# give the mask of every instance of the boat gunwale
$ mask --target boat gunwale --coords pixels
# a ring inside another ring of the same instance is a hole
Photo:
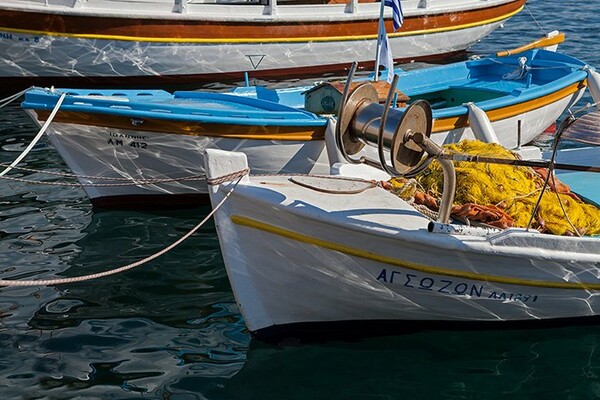
[[[469,60],[452,65],[453,70],[466,68],[469,75],[473,69],[485,68],[503,59],[514,59],[513,63],[516,68],[518,58],[525,56],[531,56],[531,67],[535,69],[537,63],[556,63],[556,67],[545,67],[549,69],[559,68],[571,70],[560,78],[528,88],[521,85],[509,91],[494,90],[493,87],[480,88],[476,86],[470,88],[456,84],[459,80],[448,80],[436,86],[430,85],[420,87],[414,94],[409,90],[405,90],[405,94],[410,97],[424,95],[450,89],[482,90],[488,92],[504,93],[504,95],[488,100],[475,102],[476,106],[484,111],[496,111],[505,108],[536,100],[562,90],[577,83],[586,85],[587,75],[585,69],[589,64],[570,56],[546,50],[535,49],[509,57],[493,57],[476,60]],[[440,108],[432,110],[434,119],[443,119],[463,116],[468,114],[468,109],[464,104],[450,107]],[[434,66],[434,67],[410,71],[406,75],[415,74],[425,76],[443,71],[446,66]],[[555,61],[542,58],[538,61],[537,56],[541,52],[546,55],[556,56]],[[544,103],[538,108],[549,103]]]
[[[188,9],[184,12],[173,11],[172,4],[163,11],[149,11],[142,9],[133,8],[122,11],[116,11],[106,8],[76,7],[68,7],[61,5],[28,4],[20,6],[15,4],[14,0],[9,4],[4,4],[0,1],[0,10],[5,10],[26,13],[37,13],[51,15],[65,15],[77,17],[165,20],[171,20],[178,23],[182,21],[219,21],[280,23],[287,22],[294,23],[331,22],[331,15],[341,18],[345,21],[352,21],[370,19],[375,19],[379,17],[380,7],[377,2],[359,3],[358,11],[351,13],[346,11],[348,5],[344,3],[326,4],[277,4],[277,14],[264,14],[265,5],[259,4],[193,3],[188,5]],[[405,19],[409,18],[453,13],[461,13],[489,9],[511,4],[525,3],[525,0],[488,0],[484,2],[477,0],[463,0],[462,4],[445,7],[409,8],[404,5],[403,14]],[[231,13],[231,9],[250,9],[262,10],[260,13],[239,17]],[[194,12],[193,8],[219,8],[224,9],[223,15]],[[287,13],[288,11],[312,11],[295,18],[289,18],[295,14]],[[386,9],[384,16],[386,20],[391,20],[393,11]],[[332,13],[313,13],[315,7],[324,10],[330,9]],[[131,11],[136,11],[135,17],[131,17]],[[360,9],[369,8],[366,12]],[[524,7],[520,6],[519,11]]]
[[[191,102],[190,107],[165,105],[160,103],[151,104],[139,102],[119,100],[119,96],[114,96],[114,99],[104,98],[94,98],[94,96],[76,95],[68,95],[59,110],[59,114],[63,112],[88,113],[124,117],[184,121],[199,123],[234,124],[255,126],[302,126],[319,127],[324,126],[328,123],[327,119],[305,111],[269,101],[249,98],[225,93],[203,93],[213,97],[228,98],[235,104],[245,104],[254,103],[279,109],[280,111],[266,109],[258,110],[218,110],[206,111],[207,115],[201,115],[204,109],[200,107],[193,107]],[[51,93],[44,89],[34,88],[31,96],[48,98],[54,100],[43,103],[37,103],[27,100],[27,94],[20,106],[25,109],[38,110],[53,110],[63,90],[67,92],[72,89],[59,89],[55,92]],[[134,109],[140,105],[150,109],[154,105],[155,111],[148,109]],[[160,96],[160,98],[176,99],[172,96]],[[240,117],[241,114],[247,114],[247,117]],[[81,104],[72,104],[78,102],[85,103]],[[160,108],[165,110],[159,113]],[[126,99],[132,99],[128,95]]]

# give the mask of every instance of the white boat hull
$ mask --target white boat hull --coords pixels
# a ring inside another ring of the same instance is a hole
[[[497,134],[499,143],[504,147],[511,149],[527,144],[531,142],[560,118],[562,114],[577,102],[583,95],[585,88],[582,89],[561,99],[543,106],[505,118],[491,121],[491,125],[493,129]],[[438,144],[451,143],[455,143],[466,139],[471,140],[478,139],[469,125],[463,128],[455,129],[449,131],[437,132],[432,134],[432,140]],[[519,133],[519,121],[521,129]],[[436,123],[434,119],[434,130]]]
[[[165,198],[164,203],[173,206],[178,203],[196,205],[208,202],[203,155],[207,148],[241,151],[246,153],[256,173],[328,173],[329,165],[324,148],[324,141],[296,142],[292,141],[250,140],[207,137],[144,131],[129,131],[120,129],[74,124],[52,123],[47,132],[49,139],[74,174],[91,178],[78,178],[93,204],[106,207],[132,205],[138,208],[145,203],[157,205],[162,204],[160,198]],[[154,184],[135,184],[135,180],[146,180],[150,179],[165,180]]]
[[[401,199],[382,189],[374,187],[357,194],[336,194],[330,177],[319,184],[333,189],[329,192],[312,190],[294,183],[284,177],[259,180],[245,177],[214,216],[228,275],[239,306],[249,330],[258,333],[291,325],[348,321],[455,321],[486,322],[539,320],[596,316],[600,310],[600,302],[596,295],[600,289],[600,249],[597,238],[566,238],[514,229],[488,235],[464,236],[430,233],[427,228],[429,220]],[[230,183],[213,187],[211,196],[214,207],[234,185]],[[225,171],[210,153],[209,170],[218,175]],[[243,165],[234,161],[229,167]]]
[[[230,74],[239,80],[244,80],[243,72],[249,72],[251,77],[258,75],[252,72],[272,70],[279,71],[278,75],[285,75],[289,69],[309,69],[314,66],[337,65],[350,65],[354,60],[362,63],[371,62],[375,53],[376,40],[286,43],[224,44],[163,43],[121,41],[18,34],[0,30],[0,54],[10,55],[10,60],[5,60],[1,73],[3,77],[44,77],[48,78],[81,77],[200,77],[204,75]],[[464,29],[460,31],[390,38],[390,45],[396,60],[410,61],[434,55],[454,53],[466,49],[496,29],[503,21],[499,21],[488,25]]]
[[[225,2],[140,0],[133,2],[124,0],[92,1],[50,1],[0,0],[0,81],[13,82],[23,78],[43,78],[47,85],[68,85],[69,80],[84,79],[98,84],[104,82],[118,86],[161,81],[192,84],[191,79],[205,81],[242,80],[246,71],[252,77],[297,77],[300,73],[317,75],[345,70],[355,60],[368,67],[373,64],[376,47],[379,5],[371,2],[351,4],[257,4],[229,4]],[[386,22],[393,57],[397,63],[440,58],[463,51],[490,33],[523,8],[524,0],[446,0],[429,3],[410,0],[403,2],[404,24],[397,33],[391,30],[391,9],[386,9]]]

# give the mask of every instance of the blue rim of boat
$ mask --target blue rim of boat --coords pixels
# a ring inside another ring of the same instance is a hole
[[[272,126],[325,126],[328,120],[306,111],[269,101],[242,97],[230,94],[206,92],[176,92],[172,95],[168,92],[160,90],[102,90],[54,89],[32,88],[25,94],[25,100],[21,105],[24,109],[45,110],[52,110],[63,92],[67,94],[59,110],[63,111],[105,114],[133,118],[149,118],[200,123]]]

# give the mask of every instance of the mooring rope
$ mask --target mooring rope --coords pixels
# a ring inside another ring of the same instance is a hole
[[[4,171],[0,172],[0,177],[4,176],[8,172],[24,158],[29,152],[37,143],[39,141],[54,118],[66,96],[66,93],[62,93],[57,102],[49,117],[42,127],[38,133],[27,147]]]
[[[5,280],[0,280],[0,286],[8,287],[43,286],[47,286],[72,283],[86,281],[120,273],[134,268],[144,264],[157,258],[171,250],[186,240],[205,224],[227,200],[233,192],[241,180],[248,172],[247,169],[224,177],[225,181],[232,180],[228,178],[233,175],[239,176],[231,189],[227,192],[223,198],[213,209],[208,215],[188,232],[179,239],[161,250],[147,257],[130,264],[103,272],[85,275],[67,278],[63,278],[47,280],[21,280],[17,281]],[[216,178],[216,180],[224,178]]]
[[[244,168],[246,169],[241,170],[215,178],[213,178],[207,179],[207,184],[212,185],[216,185],[221,184],[225,182],[230,181],[237,179],[238,179],[238,183],[237,181],[235,185],[237,185],[243,176],[249,174],[250,170],[249,168]]]
[[[187,180],[192,179],[206,179],[205,174],[184,176],[179,178],[138,178],[112,177],[89,175],[82,175],[70,173],[52,171],[35,169],[24,167],[15,166],[11,169],[18,171],[46,174],[51,175],[69,178],[73,178],[97,180],[122,181],[132,182],[130,181],[140,182],[153,181],[166,179],[170,180],[175,179]],[[0,167],[7,167],[9,164],[0,163]],[[41,184],[46,183],[43,181],[35,181]]]
[[[569,69],[574,67],[570,65],[545,66],[535,67],[526,65],[527,71],[538,70],[548,70]],[[518,65],[511,63],[503,62],[494,58],[488,58],[487,60],[500,65],[510,67],[515,66],[518,70],[522,68]],[[584,70],[590,67],[584,66],[579,69]]]
[[[202,181],[206,180],[205,175],[193,175],[185,177],[175,178],[166,178],[144,179],[140,180],[123,178],[129,182],[125,183],[92,183],[70,182],[54,182],[31,180],[23,178],[0,176],[0,179],[2,179],[30,184],[70,187],[117,187],[130,186],[147,185],[161,183],[165,183],[177,181]],[[121,179],[113,179],[116,180],[123,180]],[[108,178],[104,179],[113,180]]]
[[[540,24],[535,17],[529,8],[527,4],[525,4],[524,7],[527,11],[531,17],[542,33],[542,34],[546,35],[547,33]]]
[[[72,187],[118,187],[144,185],[173,182],[178,181],[205,181],[209,184],[213,185],[218,184],[235,179],[240,172],[248,173],[249,169],[233,173],[223,177],[219,177],[218,181],[214,179],[207,179],[205,174],[187,176],[175,178],[158,178],[142,179],[115,177],[115,178],[86,175],[81,175],[41,170],[15,166],[13,169],[29,172],[46,174],[64,177],[86,179],[117,181],[126,181],[126,183],[92,183],[70,182],[55,182],[32,180],[24,178],[4,176],[0,176],[1,179],[30,184]],[[285,176],[289,177],[300,176],[305,176],[318,177],[324,179],[341,180],[365,183],[371,181],[360,178],[311,174],[294,173],[286,174],[271,173],[269,174],[252,174],[253,177],[268,177]],[[7,165],[0,163],[0,167]]]
[[[20,92],[14,94],[10,96],[0,100],[0,109],[4,107],[24,94],[30,89],[33,87],[28,87],[30,88],[25,89]]]

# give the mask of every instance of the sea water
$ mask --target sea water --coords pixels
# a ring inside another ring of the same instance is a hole
[[[587,399],[600,397],[600,325],[529,330],[449,331],[420,331],[401,335],[343,341],[335,339],[309,344],[286,342],[275,345],[258,342],[249,335],[234,300],[223,265],[214,226],[211,221],[180,246],[156,260],[125,273],[82,283],[46,287],[0,288],[0,399],[264,399],[361,399]],[[0,180],[0,278],[31,279],[78,276],[122,266],[156,252],[188,232],[210,209],[203,208],[181,211],[143,212],[94,210],[80,188],[50,185],[66,179],[37,173],[27,178],[47,181],[49,185],[33,185],[15,181]],[[568,35],[560,50],[600,67],[600,11],[593,1],[530,0],[526,9],[472,49],[471,54],[486,54],[520,45],[558,28]],[[16,103],[0,110],[0,162],[9,163],[17,157],[38,130]],[[45,138],[25,159],[27,167],[68,174],[69,170]]]

